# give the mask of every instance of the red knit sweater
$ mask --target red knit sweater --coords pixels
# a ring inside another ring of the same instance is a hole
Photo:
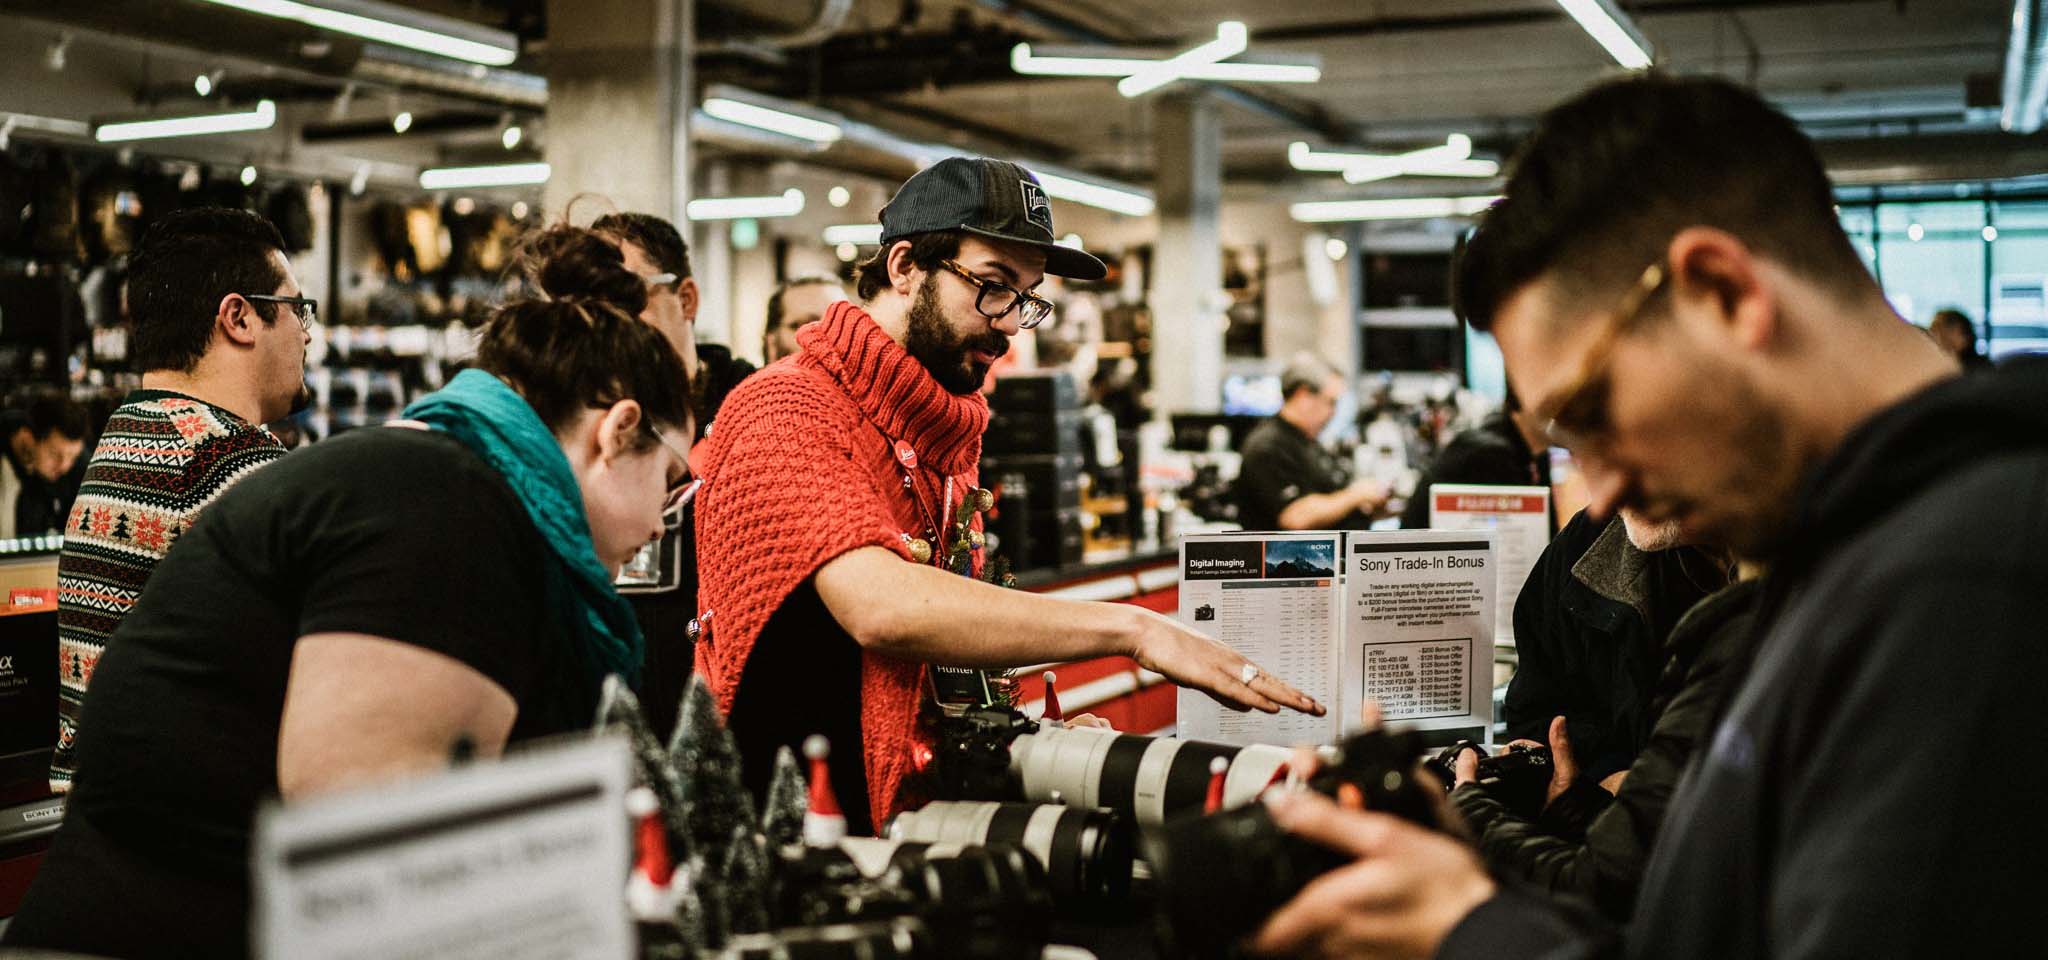
[[[841,301],[797,335],[802,352],[746,378],[727,399],[710,436],[693,452],[692,465],[705,482],[695,502],[700,579],[699,608],[708,626],[697,647],[696,668],[729,714],[751,651],[770,615],[826,562],[861,546],[885,546],[910,559],[902,534],[923,535],[940,512],[945,477],[953,478],[955,500],[975,483],[988,407],[981,395],[957,396],[946,391],[857,305]],[[901,795],[914,746],[925,739],[916,722],[922,689],[923,665],[863,650],[861,686],[864,762],[874,826],[905,807]],[[915,451],[916,501],[904,488],[897,441]]]

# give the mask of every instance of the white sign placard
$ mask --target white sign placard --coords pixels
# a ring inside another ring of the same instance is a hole
[[[1178,616],[1184,624],[1231,647],[1253,663],[1328,706],[1337,703],[1338,603],[1343,534],[1328,531],[1302,534],[1246,533],[1191,535],[1182,539]],[[1176,723],[1180,737],[1241,745],[1260,743],[1283,745],[1330,742],[1336,733],[1335,719],[1286,710],[1272,715],[1228,710],[1204,694],[1184,688],[1178,691]]]
[[[1363,702],[1377,702],[1383,721],[1395,727],[1446,733],[1441,739],[1487,740],[1491,722],[1492,639],[1494,635],[1496,550],[1493,531],[1428,531],[1354,532],[1347,537],[1342,626],[1343,642],[1338,716],[1344,733],[1357,729]]]
[[[1552,538],[1549,517],[1550,490],[1546,487],[1445,484],[1433,484],[1430,489],[1430,528],[1437,530],[1495,530],[1498,561],[1494,639],[1498,646],[1514,646],[1513,610],[1532,569]]]
[[[253,859],[255,955],[270,960],[504,960],[545,957],[566,960],[626,960],[634,954],[633,932],[623,893],[630,861],[629,823],[623,797],[630,783],[630,752],[623,738],[603,737],[535,748],[416,780],[264,809],[258,817]]]

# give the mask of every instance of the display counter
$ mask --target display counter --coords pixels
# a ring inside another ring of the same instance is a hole
[[[1015,671],[1019,680],[1018,708],[1034,717],[1042,712],[1044,695],[1043,672],[1053,671],[1060,703],[1067,716],[1088,712],[1109,721],[1118,731],[1151,735],[1170,735],[1175,729],[1176,688],[1160,674],[1140,668],[1133,658],[1119,656],[1033,666]],[[1179,576],[1177,549],[1134,553],[1119,559],[1020,573],[1016,586],[1036,593],[1068,599],[1128,603],[1171,616],[1178,610]]]
[[[0,918],[13,914],[36,871],[62,815],[62,799],[49,795],[47,774],[56,733],[57,635],[55,600],[59,537],[0,541],[0,623]]]

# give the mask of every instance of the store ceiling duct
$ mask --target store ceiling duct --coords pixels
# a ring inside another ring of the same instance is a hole
[[[285,0],[195,0],[303,24],[367,40],[487,66],[506,66],[518,58],[518,40],[515,34],[378,0],[320,0],[319,4]]]
[[[101,142],[124,142],[186,136],[209,135],[266,130],[274,126],[276,119],[276,106],[271,100],[262,100],[251,110],[247,111],[149,119],[99,122],[93,130],[95,139]]]
[[[2010,26],[2002,86],[2001,128],[2010,133],[2031,134],[2041,129],[2048,106],[2048,0],[2015,0]]]
[[[1380,199],[1302,202],[1290,205],[1290,214],[1296,221],[1314,223],[1383,220],[1412,220],[1474,215],[1484,210],[1501,198],[1496,195],[1484,196]]]
[[[1611,0],[1557,0],[1560,6],[1624,69],[1637,70],[1649,67],[1653,61],[1651,45],[1632,20]]]
[[[476,166],[437,168],[422,171],[419,177],[420,186],[427,190],[467,189],[537,185],[546,183],[551,175],[551,166],[544,161]]]

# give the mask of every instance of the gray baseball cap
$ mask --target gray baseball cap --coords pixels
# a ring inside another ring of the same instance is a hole
[[[1092,281],[1107,275],[1104,263],[1084,251],[1056,244],[1048,196],[1033,173],[1014,163],[990,158],[948,157],[926,168],[906,181],[880,213],[883,246],[914,235],[955,229],[1037,248],[1046,254],[1046,274]]]

